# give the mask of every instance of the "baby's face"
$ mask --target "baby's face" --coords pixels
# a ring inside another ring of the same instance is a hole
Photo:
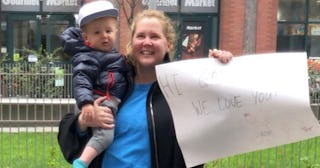
[[[112,49],[116,40],[118,28],[117,30],[117,19],[112,17],[103,17],[94,20],[86,24],[82,29],[83,33],[83,37],[85,41],[88,45],[89,42],[91,48],[93,48],[100,51],[106,52],[110,52]]]

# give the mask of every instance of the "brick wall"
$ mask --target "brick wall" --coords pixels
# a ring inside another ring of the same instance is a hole
[[[257,16],[257,22],[256,43],[256,53],[274,52],[276,51],[277,33],[277,16],[278,4],[278,0],[268,0],[270,1],[262,0],[258,0],[257,11],[258,11]]]
[[[120,13],[119,17],[120,23],[119,28],[120,26],[119,35],[119,52],[125,54],[126,52],[126,46],[130,37],[130,25],[128,24],[126,16],[125,16],[123,7],[120,7]],[[127,5],[125,5],[125,10],[130,10],[129,6]]]
[[[134,9],[134,11],[135,12],[131,13],[131,9],[132,9],[129,5],[129,4],[131,0],[130,0],[126,2],[123,0],[122,0],[121,3],[119,19],[120,19],[120,26],[119,26],[121,30],[118,31],[120,31],[119,36],[119,49],[120,53],[126,54],[126,47],[130,39],[131,34],[130,33],[130,25],[128,22],[128,16],[129,18],[131,14],[135,15],[136,14],[142,10],[142,6],[141,5],[137,5]],[[140,2],[141,4],[141,1],[137,1],[135,2]]]
[[[219,48],[225,50],[231,51],[235,55],[242,55],[243,53],[244,38],[245,10],[245,0],[220,0],[220,7]],[[278,0],[257,0],[257,18],[256,22],[257,24],[255,35],[256,33],[256,40],[255,49],[256,53],[272,52],[276,52],[277,30],[277,20]],[[130,31],[128,22],[122,7],[120,9],[120,23],[119,46],[119,51],[122,53],[126,53],[126,46],[130,37]],[[123,3],[128,14],[130,12],[130,8],[127,3]],[[137,7],[134,13],[137,13],[142,9]]]
[[[244,0],[221,0],[220,15],[220,31],[219,48],[224,50],[228,50],[230,51],[235,55],[240,55],[242,54],[243,46],[243,36],[244,14],[244,10],[245,4]]]
[[[245,0],[221,0],[220,17],[220,38],[219,42],[220,46],[220,49],[229,50],[235,55],[243,55],[243,38],[245,38],[243,35],[244,30],[245,4]],[[262,0],[257,0],[257,4],[256,37],[256,47],[255,49],[256,53],[274,52],[276,51],[277,31],[277,20],[278,0],[268,0],[270,1]]]

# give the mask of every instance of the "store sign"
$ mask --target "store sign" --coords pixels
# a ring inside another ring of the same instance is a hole
[[[157,0],[157,2],[156,2],[152,0],[142,0],[142,5],[147,6],[147,8],[151,8],[150,9],[154,8],[155,5],[157,10],[161,10],[167,12],[178,12],[179,10],[178,0]]]
[[[157,3],[157,8],[158,10],[162,10],[166,12],[178,12],[179,7],[178,2],[178,0],[158,0]]]
[[[188,12],[201,13],[217,13],[218,11],[218,1],[216,0],[181,0],[181,12],[188,13]]]
[[[156,9],[161,10],[167,12],[179,12],[180,7],[179,5],[179,1],[181,2],[181,12],[186,13],[192,12],[195,13],[217,13],[218,11],[218,2],[217,0],[157,0],[157,2],[150,0],[142,0],[142,4],[145,6],[152,7],[154,4],[155,2]]]
[[[80,5],[80,0],[45,0],[40,3],[40,0],[1,0],[1,11],[11,11],[32,12],[39,12],[41,8],[40,7],[42,4],[42,11],[45,12],[69,12],[67,13],[74,12],[78,12]]]
[[[43,7],[43,11],[46,12],[72,12],[77,13],[81,4],[81,1],[79,0],[44,0]]]
[[[40,3],[39,0],[1,0],[1,11],[34,11],[39,11],[40,7]]]

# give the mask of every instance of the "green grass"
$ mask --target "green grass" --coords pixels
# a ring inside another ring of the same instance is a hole
[[[71,166],[64,160],[57,142],[57,133],[32,133],[28,132],[12,133],[6,133],[0,132],[0,167],[3,168],[70,168]]]
[[[0,168],[72,168],[64,159],[57,144],[57,133],[47,133],[43,132],[39,133],[26,132],[14,133],[8,133],[0,132]],[[320,137],[311,139],[268,149],[253,152],[234,156],[213,161],[206,164],[205,168],[320,168],[319,164],[320,162]]]
[[[272,148],[243,154],[221,159],[207,163],[205,168],[218,168],[222,167],[239,168],[320,168],[319,164],[320,162],[320,137],[307,140]]]

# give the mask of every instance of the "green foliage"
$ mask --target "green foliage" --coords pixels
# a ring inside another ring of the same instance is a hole
[[[313,59],[308,59],[308,64],[309,82],[309,86],[310,94],[313,98],[314,99],[319,100],[320,96],[320,59],[318,58],[311,58]]]
[[[55,72],[56,68],[59,68],[59,64],[55,63],[58,59],[57,53],[61,53],[59,48],[52,53],[46,53],[44,50],[40,49],[37,51],[27,49],[23,49],[23,53],[28,53],[28,55],[32,55],[38,58],[38,61],[33,63],[29,63],[24,60],[24,58],[19,58],[19,60],[14,63],[2,63],[0,71],[1,85],[3,86],[1,92],[3,97],[35,97],[42,98],[47,97],[51,98],[60,97],[64,91],[63,87],[55,86],[55,80],[56,76]]]
[[[60,47],[51,52],[47,52],[43,47],[41,47],[37,50],[29,49],[28,48],[16,49],[15,52],[19,54],[19,57],[14,61],[17,63],[23,63],[28,61],[28,56],[34,56],[38,59],[37,63],[44,64],[52,62],[69,62],[70,58],[71,57],[66,56],[62,51],[62,48]],[[8,59],[7,60],[8,62]]]
[[[4,85],[2,93],[7,93],[9,97],[14,97],[18,96],[25,97],[57,97],[60,95],[62,95],[63,89],[62,87],[55,87],[55,66],[52,64],[43,64],[39,63],[33,64],[21,63],[13,64],[5,66],[6,67],[5,74],[2,76],[3,80],[3,85]]]
[[[0,58],[0,64],[4,62],[8,61],[8,54],[4,54],[2,55],[1,53]]]
[[[299,159],[306,165],[306,168],[320,168],[320,164],[316,164],[318,163],[314,164],[311,162],[309,157],[303,157]]]

